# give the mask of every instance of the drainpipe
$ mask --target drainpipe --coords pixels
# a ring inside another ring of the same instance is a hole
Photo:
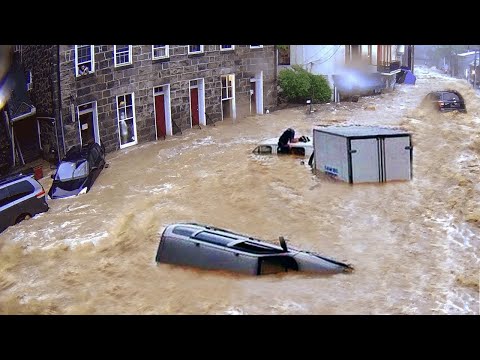
[[[60,69],[60,45],[56,45],[57,47],[57,72],[58,94],[58,110],[61,130],[62,136],[62,140],[64,155],[66,152],[66,150],[64,134],[64,130],[62,114],[61,92]],[[59,162],[61,157],[59,152],[57,155]],[[57,143],[58,145],[58,134],[56,131]],[[56,122],[55,125],[56,127]]]
[[[275,103],[275,107],[278,107],[278,91],[277,93],[278,85],[277,75],[278,67],[278,50],[277,45],[274,45],[274,85]],[[251,95],[250,97],[250,102],[251,100]]]

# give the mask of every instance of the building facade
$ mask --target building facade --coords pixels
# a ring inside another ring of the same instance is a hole
[[[93,141],[101,142],[109,152],[176,134],[183,130],[209,124],[226,119],[235,119],[251,114],[262,114],[267,110],[274,110],[277,101],[276,86],[276,53],[274,45],[21,45],[21,61],[29,80],[28,91],[37,113],[31,115],[31,120],[38,129],[38,141],[43,157],[47,158],[53,153],[60,159],[70,147]]]
[[[285,49],[279,52],[279,65],[278,69],[287,68],[293,65],[299,65],[313,74],[326,76],[333,90],[335,90],[335,80],[340,77],[344,83],[344,79],[352,78],[360,73],[365,74],[364,78],[364,82],[376,82],[377,78],[383,83],[385,88],[391,88],[395,82],[396,76],[402,66],[407,67],[413,70],[413,45],[289,45],[288,54],[285,54]],[[333,91],[331,96],[335,97],[335,91]],[[289,55],[289,59],[284,55]]]

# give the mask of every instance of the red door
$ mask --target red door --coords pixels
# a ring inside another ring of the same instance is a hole
[[[165,137],[166,135],[165,111],[164,101],[164,94],[155,96],[155,108],[156,120],[157,134],[157,138]]]
[[[192,127],[196,125],[199,125],[199,116],[198,97],[198,88],[191,88],[191,103],[192,123]]]

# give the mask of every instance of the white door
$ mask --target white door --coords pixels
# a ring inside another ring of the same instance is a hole
[[[380,177],[379,154],[377,138],[370,138],[368,139],[355,139],[351,140],[352,174],[353,183],[364,182],[379,182]]]
[[[385,165],[385,177],[386,181],[397,180],[410,180],[411,176],[411,167],[410,144],[410,138],[406,135],[401,137],[391,137],[385,138],[384,143]]]

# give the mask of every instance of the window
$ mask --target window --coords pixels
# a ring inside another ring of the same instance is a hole
[[[76,75],[77,77],[91,73],[95,71],[94,54],[94,45],[75,45],[75,61]]]
[[[26,81],[27,87],[27,91],[32,89],[33,88],[32,71],[28,70],[30,71],[27,71],[27,77]]]
[[[120,96],[117,96],[117,112],[118,126],[120,142],[120,148],[122,148],[133,145],[137,144],[136,127],[134,105],[134,94],[133,93],[124,95]]]
[[[258,154],[272,154],[272,147],[268,145],[259,145],[261,146],[257,146],[253,151],[253,153]]]
[[[391,45],[378,45],[377,48],[377,65],[385,66],[389,66],[390,64],[392,59],[391,54]]]
[[[226,235],[218,235],[210,232],[204,231],[201,232],[197,234],[196,234],[194,238],[200,240],[210,243],[223,246],[227,246],[227,244],[235,240],[237,240],[237,238],[225,236]]]
[[[234,50],[234,45],[220,45],[220,50],[225,51],[230,50]]]
[[[241,250],[247,252],[255,254],[272,254],[285,252],[281,249],[279,249],[271,247],[266,244],[265,245],[261,244],[254,243],[249,241],[245,241],[243,242],[237,243],[231,247],[234,249]]]
[[[233,88],[232,90],[234,75],[232,74],[233,75],[229,75],[223,76],[221,77],[222,87],[221,86],[222,94],[222,100],[230,99],[233,98]]]
[[[114,65],[115,67],[127,65],[132,63],[132,45],[114,45]]]
[[[22,50],[22,45],[14,45],[14,52],[21,52]]]
[[[178,226],[173,229],[173,233],[175,234],[189,237],[193,235],[197,230],[189,227],[179,226]]]
[[[290,47],[291,46],[287,45],[278,48],[278,65],[290,65]]]
[[[1,207],[9,203],[10,202],[9,197],[10,196],[6,186],[5,188],[0,188],[0,207]]]
[[[12,202],[30,194],[34,191],[34,186],[27,181],[21,181],[11,185],[8,190],[10,194],[9,201],[10,202]]]
[[[158,59],[167,58],[169,57],[169,46],[167,45],[152,45],[152,55],[153,53],[152,59],[154,60]]]
[[[88,165],[87,161],[83,161],[79,162],[62,162],[59,166],[56,175],[55,180],[62,181],[69,181],[86,177],[89,173],[88,169]]]
[[[263,45],[250,45],[251,50],[252,49],[263,48]]]
[[[203,53],[204,49],[204,45],[189,45],[188,48],[188,54],[192,54]]]

